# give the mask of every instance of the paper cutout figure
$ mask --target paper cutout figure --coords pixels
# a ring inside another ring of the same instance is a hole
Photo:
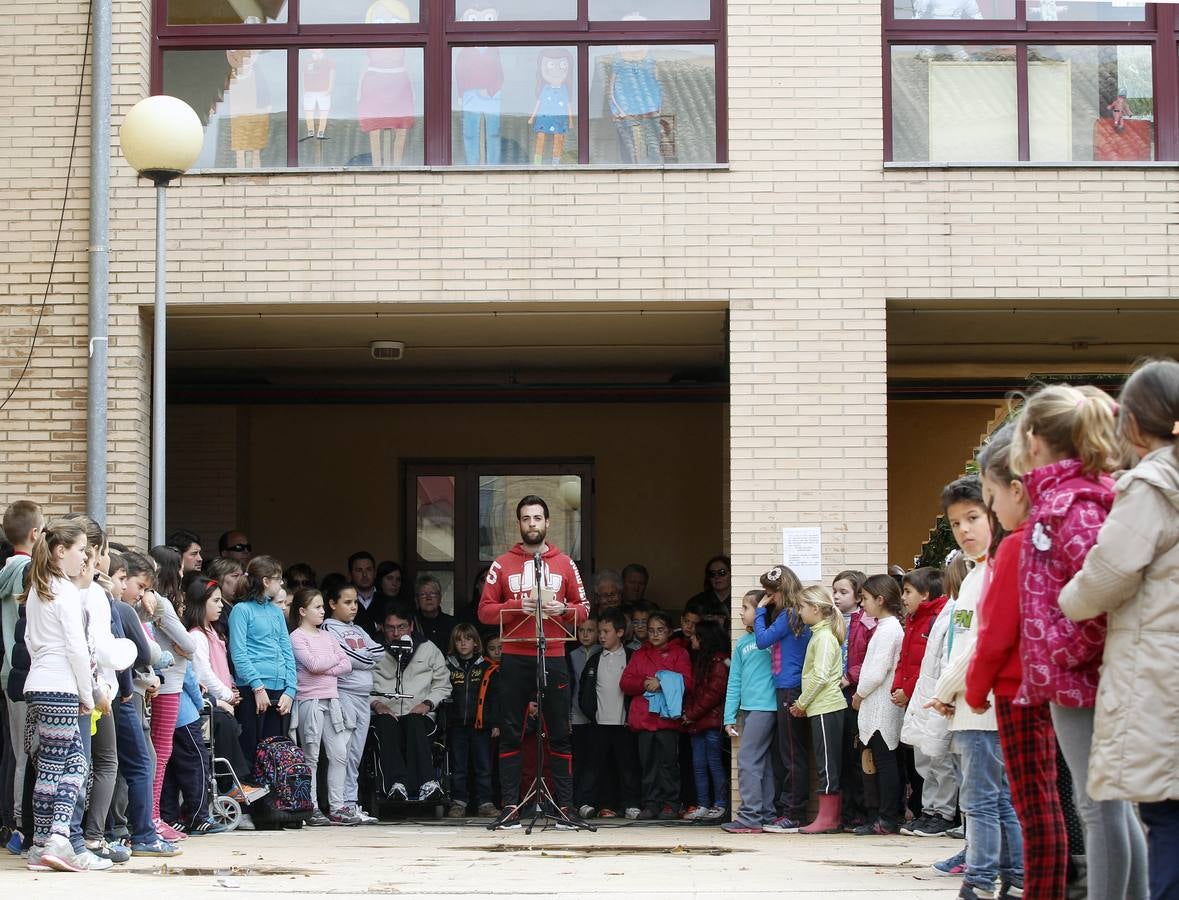
[[[230,145],[235,154],[236,165],[240,168],[259,168],[262,164],[262,152],[269,142],[271,104],[266,82],[257,69],[257,52],[253,50],[227,50],[226,54],[231,71],[227,99],[229,111]]]
[[[657,76],[655,63],[648,46],[621,46],[619,56],[613,61],[609,100],[611,112],[619,135],[622,161],[632,163],[647,161],[654,163],[662,162],[659,117],[662,104],[662,90]],[[624,21],[646,20],[646,16],[636,13],[623,16]]]
[[[361,78],[358,95],[358,117],[361,130],[369,135],[372,166],[400,165],[403,160],[409,133],[415,124],[413,87],[405,65],[405,48],[373,48],[368,51],[368,65]],[[399,0],[375,0],[366,13],[366,24],[397,24],[410,22],[412,18],[407,7]],[[390,150],[384,150],[387,142]]]
[[[537,100],[533,112],[528,121],[535,133],[534,160],[535,165],[542,165],[547,137],[552,136],[551,160],[553,165],[560,164],[567,133],[574,128],[574,114],[568,86],[570,72],[573,65],[572,53],[562,48],[547,48],[540,51],[537,61]]]
[[[1123,120],[1133,116],[1125,91],[1121,90],[1115,100],[1107,105],[1106,109],[1111,113],[1114,127],[1117,132],[1121,133],[1124,129]]]
[[[469,165],[498,165],[501,160],[501,90],[505,79],[499,49],[486,47],[467,47],[457,51],[455,65],[455,78],[462,129],[465,162]],[[461,20],[465,22],[492,22],[498,20],[498,12],[495,8],[473,9],[464,10]]]
[[[335,79],[335,62],[321,49],[313,49],[306,56],[302,66],[302,98],[307,130],[307,138],[316,137],[324,140],[331,104],[331,96]],[[316,121],[318,113],[318,129]]]

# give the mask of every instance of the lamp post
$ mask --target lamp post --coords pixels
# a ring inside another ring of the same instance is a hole
[[[139,174],[152,180],[156,187],[155,285],[152,384],[152,422],[150,500],[150,542],[153,547],[165,542],[166,328],[166,186],[196,162],[203,143],[203,128],[199,118],[190,106],[178,98],[160,95],[148,97],[136,104],[127,114],[120,129],[120,143],[125,159]]]

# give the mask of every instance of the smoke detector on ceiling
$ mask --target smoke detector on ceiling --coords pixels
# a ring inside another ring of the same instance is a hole
[[[403,355],[405,347],[404,342],[399,341],[377,340],[369,343],[370,352],[373,359],[381,361],[397,361],[401,359]]]

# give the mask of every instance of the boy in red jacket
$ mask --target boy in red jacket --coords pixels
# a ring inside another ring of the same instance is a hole
[[[683,647],[670,644],[671,629],[669,616],[656,610],[650,614],[647,631],[648,641],[635,652],[623,673],[620,684],[624,693],[632,697],[628,714],[628,725],[637,735],[642,781],[643,804],[639,819],[678,820],[680,813],[679,733],[681,729],[678,712],[673,718],[652,713],[647,694],[664,694],[664,702],[672,699],[671,685],[666,693],[659,677],[660,672],[678,674],[682,680],[681,703],[683,695],[692,688],[693,681],[689,654]]]
[[[936,568],[922,567],[907,573],[903,579],[902,597],[907,617],[901,653],[892,687],[891,701],[900,708],[906,708],[914,693],[931,630],[948,599],[943,595],[942,572]],[[920,794],[922,805],[919,818],[901,827],[901,834],[921,836],[939,836],[953,827],[953,813],[957,784],[950,765],[937,765],[918,748],[905,745],[906,753],[911,753],[913,766],[922,780]]]

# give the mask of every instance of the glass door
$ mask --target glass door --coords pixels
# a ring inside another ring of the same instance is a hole
[[[549,506],[550,518],[547,542],[571,556],[585,580],[593,569],[592,536],[594,482],[592,460],[538,460],[531,462],[484,462],[414,461],[405,464],[407,575],[412,582],[425,573],[437,577],[443,588],[443,610],[452,614],[475,600],[475,581],[496,558],[520,541],[515,508],[520,499],[530,494],[542,497]]]

